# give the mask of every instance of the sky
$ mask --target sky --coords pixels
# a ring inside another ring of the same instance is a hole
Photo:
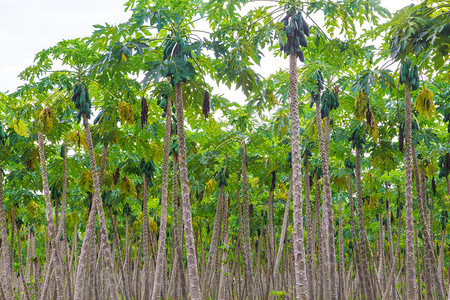
[[[40,51],[54,45],[61,40],[89,36],[94,30],[93,25],[107,23],[112,25],[124,22],[129,18],[131,12],[124,12],[124,6],[125,0],[28,0],[0,0],[0,92],[12,92],[23,83],[18,76],[25,68],[33,64],[34,56]],[[256,70],[264,75],[280,68],[287,68],[287,60],[276,58],[262,63],[265,66],[272,66],[272,68]],[[392,12],[416,1],[406,0],[382,0],[382,5]]]

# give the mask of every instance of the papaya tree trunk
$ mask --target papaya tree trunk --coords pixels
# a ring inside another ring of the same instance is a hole
[[[318,277],[317,274],[321,272],[321,262],[323,259],[321,258],[322,250],[320,246],[320,237],[321,233],[320,226],[320,213],[321,199],[319,194],[318,185],[318,170],[314,174],[314,187],[315,191],[314,192],[315,196],[314,197],[315,201],[314,206],[314,212],[315,212],[314,216],[312,229],[315,234],[317,231],[318,243],[319,248],[317,254],[318,264],[318,268],[314,267],[314,271],[313,274],[314,278],[313,280],[315,284],[314,286],[315,298],[321,299],[323,292],[318,292],[323,290],[323,286],[321,283],[322,276]],[[312,248],[314,252],[316,248],[316,243],[315,238],[312,241]]]
[[[339,294],[338,296],[339,300],[345,300],[345,292],[344,279],[345,273],[344,275],[345,267],[345,262],[343,234],[343,219],[342,202],[342,198],[340,198],[339,201],[339,233],[339,250],[338,248],[339,254]]]
[[[61,218],[58,229],[57,238],[58,241],[63,240],[60,250],[64,248],[65,258],[65,263],[63,264],[65,269],[67,283],[66,285],[68,290],[67,291],[69,299],[72,299],[73,294],[72,293],[72,285],[71,272],[70,266],[68,261],[69,259],[68,252],[69,254],[69,246],[67,240],[66,224],[67,202],[67,146],[65,141],[63,145],[64,150],[63,163],[62,186],[61,209]]]
[[[306,218],[307,244],[307,260],[306,260],[308,288],[309,299],[311,300],[315,299],[314,290],[315,282],[314,278],[315,266],[315,250],[313,245],[315,238],[315,229],[313,229],[312,220],[311,206],[310,191],[309,160],[309,156],[305,154],[305,173],[304,177],[305,185],[305,196]]]
[[[391,215],[391,211],[389,205],[389,199],[386,199],[386,210],[385,215],[388,235],[389,247],[390,265],[391,269],[395,269],[394,256],[394,247],[392,235]],[[394,292],[395,284],[395,280],[393,280],[393,283],[391,287],[389,287],[385,279],[385,285],[383,288],[383,294],[385,289],[389,290],[388,291],[388,295],[386,296],[389,296],[389,291]],[[390,289],[392,286],[392,290]]]
[[[223,300],[227,299],[226,294],[227,296],[227,286],[226,286],[228,274],[228,252],[229,250],[228,239],[229,238],[228,233],[228,192],[224,198],[223,207],[223,243],[225,248],[222,254],[219,283],[218,300]]]
[[[206,268],[203,275],[202,300],[206,300],[208,296],[210,289],[211,280],[213,276],[212,275],[216,271],[215,269],[217,264],[218,250],[220,238],[222,224],[223,198],[223,191],[225,185],[221,184],[219,190],[219,194],[218,198],[214,223],[213,233],[212,233],[210,249],[207,262]]]
[[[354,214],[353,191],[353,187],[352,174],[350,174],[349,177],[349,194],[350,212],[350,216],[351,228],[352,234],[354,255],[357,273],[358,275],[358,281],[360,288],[361,294],[364,298],[366,294],[367,294],[366,289],[365,281],[363,279],[363,275],[359,254],[359,249],[356,231],[356,228]]]
[[[381,299],[397,299],[397,294],[396,296],[397,291],[396,286],[392,283],[396,282],[395,275],[396,268],[395,267],[400,258],[400,253],[401,221],[402,217],[401,215],[401,211],[399,211],[399,216],[397,226],[397,241],[395,253],[393,260],[393,265],[391,269],[390,274],[386,282],[386,286],[382,296]],[[390,295],[391,293],[392,291],[392,295]]]
[[[360,257],[361,265],[362,279],[366,288],[366,296],[368,300],[375,299],[375,291],[373,288],[370,276],[367,257],[367,252],[366,243],[367,239],[364,224],[364,218],[362,206],[362,197],[361,174],[361,170],[360,149],[356,146],[355,163],[356,189],[357,203],[356,209],[358,220],[359,238],[359,247],[361,258]]]
[[[274,265],[273,274],[274,281],[277,282],[276,278],[277,278],[280,272],[279,270],[279,266],[282,258],[284,245],[285,243],[286,235],[286,231],[288,226],[289,220],[289,212],[292,193],[292,184],[289,185],[289,186],[285,208],[283,219],[282,231],[281,232],[279,244],[277,254]],[[278,285],[274,285],[274,288],[278,290],[281,287],[279,283]]]
[[[54,226],[53,212],[51,200],[51,196],[49,188],[45,154],[43,135],[40,131],[38,137],[39,155],[41,166],[41,172],[43,184],[43,189],[46,206],[46,210],[47,224],[49,230],[52,250],[53,264],[55,268],[55,277],[56,281],[57,293],[58,297],[65,298],[64,291],[62,280],[62,270],[60,262],[58,258],[58,243]],[[41,295],[41,298],[45,296],[44,291]],[[50,272],[50,268],[48,268],[48,272]]]
[[[242,139],[241,146],[242,151],[241,155],[242,175],[242,196],[243,200],[242,207],[243,234],[244,246],[244,251],[243,255],[244,261],[245,281],[247,285],[247,289],[248,299],[251,300],[255,299],[254,289],[253,270],[252,252],[250,237],[249,214],[249,202],[248,189],[247,166],[247,159],[245,141]]]
[[[380,242],[379,245],[380,248],[379,253],[379,260],[378,275],[378,279],[383,290],[385,287],[386,272],[385,261],[385,253],[384,249],[385,239],[385,233],[382,214],[380,214],[379,221]]]
[[[25,293],[25,296],[27,300],[31,300],[29,293],[27,284],[25,280],[25,273],[23,268],[22,255],[21,239],[20,232],[20,227],[18,222],[16,227],[17,231],[17,238],[18,248],[19,270],[21,279],[23,284],[23,288]]]
[[[271,174],[271,182],[269,190],[268,201],[268,243],[270,252],[269,258],[270,258],[269,262],[268,262],[271,269],[273,269],[273,265],[275,257],[276,249],[275,242],[275,238],[274,215],[274,210],[273,201],[274,193],[276,182],[276,171],[272,171]]]
[[[179,280],[178,281],[180,286],[181,294],[183,299],[187,299],[188,295],[186,287],[185,271],[183,261],[183,250],[182,246],[183,242],[183,227],[182,218],[183,214],[181,208],[180,201],[178,195],[177,181],[178,175],[178,154],[175,153],[173,157],[173,170],[172,193],[173,212],[174,228],[174,240],[177,260],[174,262],[178,264],[177,271]],[[180,208],[180,222],[178,219],[178,211]]]
[[[426,180],[425,175],[425,171],[422,169],[420,169],[421,194],[422,204],[423,209],[425,213],[425,221],[423,229],[424,232],[427,237],[428,243],[427,241],[428,246],[427,246],[429,254],[428,254],[430,278],[433,283],[433,285],[435,292],[435,297],[438,299],[443,299],[445,295],[444,291],[444,287],[442,286],[439,274],[437,258],[433,248],[432,218],[428,218],[426,214],[427,210],[426,201],[427,203],[426,194],[426,188],[425,184]]]
[[[335,239],[334,215],[332,201],[332,197],[330,180],[329,171],[329,154],[330,132],[330,118],[329,116],[325,119],[324,140],[324,148],[325,152],[323,156],[322,164],[323,174],[323,190],[326,195],[327,201],[324,202],[327,207],[329,221],[328,224],[329,227],[328,232],[328,240],[330,259],[330,273],[331,299],[338,299],[338,281]]]
[[[107,232],[106,222],[101,195],[101,191],[95,156],[89,124],[86,118],[84,118],[84,123],[86,140],[89,156],[91,170],[93,181],[94,192],[94,196],[93,200],[97,211],[100,230],[101,241],[101,245],[104,258],[106,261],[106,266],[104,271],[108,278],[108,283],[110,295],[112,299],[119,299],[116,280],[114,272],[114,262],[111,254],[110,245]]]
[[[8,245],[7,223],[6,218],[4,201],[3,182],[3,171],[0,167],[0,222],[1,238],[2,242],[1,245],[3,265],[3,287],[7,299],[14,299],[13,287],[12,280],[12,271],[10,267],[11,266]]]
[[[432,297],[433,291],[433,282],[438,299],[443,299],[443,294],[437,272],[432,241],[432,237],[430,236],[430,232],[427,215],[427,211],[425,203],[426,194],[425,185],[422,189],[422,180],[425,181],[425,175],[423,170],[419,169],[415,147],[412,145],[412,155],[413,171],[415,176],[417,201],[420,214],[420,222],[422,226],[423,251],[424,251],[422,260],[423,266],[424,279],[427,293],[425,297]],[[419,260],[417,264],[421,264]],[[432,275],[436,275],[434,279]]]
[[[74,299],[79,300],[84,299],[84,294],[85,278],[90,260],[89,258],[91,249],[91,243],[94,237],[95,223],[95,208],[92,203],[89,215],[88,220],[82,245],[80,252],[80,256],[78,260],[78,264],[76,267],[76,273],[74,291]],[[75,253],[75,261],[77,261],[76,256],[76,250]]]
[[[289,59],[289,89],[290,107],[289,107],[291,122],[291,130],[292,174],[291,183],[293,186],[292,190],[293,196],[293,213],[294,235],[293,247],[294,251],[295,281],[296,295],[297,299],[308,299],[308,284],[306,274],[304,245],[303,236],[302,192],[301,165],[301,144],[298,102],[297,58],[295,54],[290,54]]]
[[[443,287],[445,287],[444,264],[444,251],[445,243],[446,227],[443,227],[441,230],[441,239],[439,251],[438,264],[438,268],[440,284],[442,284]]]
[[[199,276],[197,259],[195,247],[194,232],[192,224],[191,206],[189,196],[189,184],[186,153],[186,148],[184,124],[184,113],[182,91],[182,83],[178,82],[175,86],[176,107],[177,117],[177,132],[179,151],[179,164],[180,174],[181,196],[183,211],[183,219],[186,242],[186,248],[188,265],[188,269],[190,289],[190,296],[192,300],[200,299],[201,293],[199,281]]]
[[[172,126],[171,117],[172,107],[171,100],[169,97],[166,112],[167,110],[166,120],[163,153],[162,177],[161,196],[161,207],[160,230],[158,245],[158,252],[152,297],[155,300],[160,298],[160,294],[162,283],[162,273],[164,262],[164,258],[167,223],[167,202],[168,198],[169,170],[169,159],[171,138]]]
[[[144,278],[142,282],[142,287],[143,291],[142,295],[142,299],[146,299],[150,298],[150,262],[149,233],[148,205],[148,179],[144,174],[143,187],[142,214],[142,240],[144,260],[143,273]]]
[[[406,296],[408,300],[416,299],[416,285],[415,266],[414,243],[413,218],[412,187],[412,168],[411,164],[412,156],[412,145],[411,104],[410,84],[408,79],[405,84],[405,138],[405,201],[406,223],[406,254],[406,282],[407,292]]]
[[[320,242],[322,249],[322,256],[321,263],[323,288],[323,297],[326,299],[331,299],[332,291],[331,268],[331,257],[329,241],[329,234],[335,234],[329,232],[329,208],[332,206],[327,203],[332,201],[328,197],[327,188],[329,188],[329,173],[327,161],[326,154],[326,146],[324,140],[324,136],[322,122],[322,118],[318,101],[318,100],[315,101],[316,115],[316,120],[320,152],[322,164],[323,180],[323,194],[322,217],[321,238]],[[328,187],[325,186],[328,182]],[[325,179],[326,176],[328,180]]]

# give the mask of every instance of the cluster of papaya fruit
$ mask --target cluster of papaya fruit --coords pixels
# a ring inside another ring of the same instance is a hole
[[[331,90],[325,87],[325,81],[322,72],[319,70],[314,73],[313,77],[313,81],[316,85],[317,89],[315,91],[311,91],[311,101],[310,106],[312,107],[315,101],[319,101],[321,111],[321,115],[322,119],[330,116],[330,112],[334,109],[336,109],[339,107],[340,103],[338,95],[339,91],[339,87],[335,85],[335,88]]]
[[[418,76],[418,69],[417,65],[415,65],[411,67],[411,61],[407,60],[402,64],[400,72],[400,77],[399,81],[400,85],[404,83],[406,84],[407,82],[410,83],[411,89],[414,90],[418,89],[420,85],[420,80]]]
[[[165,60],[169,58],[176,57],[183,53],[187,57],[192,58],[192,51],[188,51],[189,42],[184,39],[177,33],[175,36],[168,34],[163,44],[164,47],[163,52],[163,60]]]
[[[448,133],[450,133],[450,107],[447,107],[444,112],[444,122],[448,122]],[[450,101],[450,89],[448,89],[443,93],[441,94],[441,98],[447,101],[448,104]]]
[[[438,165],[440,167],[439,172],[439,178],[446,177],[449,175],[450,171],[450,154],[448,153],[447,152],[444,156],[440,156],[439,158]]]
[[[361,127],[362,128],[356,128],[348,139],[349,142],[353,142],[352,143],[351,145],[352,149],[359,148],[357,149],[362,149],[362,146],[367,143],[366,142],[364,131],[365,130]]]
[[[296,55],[298,59],[302,62],[304,62],[304,54],[300,47],[307,47],[306,37],[309,36],[309,27],[302,15],[301,11],[289,11],[286,15],[281,21],[283,22],[284,26],[284,30],[288,40],[284,43],[280,41],[280,50],[284,52],[287,56],[291,54]]]
[[[82,117],[90,118],[90,114],[91,114],[90,110],[92,105],[91,100],[89,96],[88,89],[85,83],[83,82],[79,82],[81,83],[76,84],[74,88],[74,92],[72,96],[72,101],[75,105],[75,107],[78,111],[77,118],[77,122],[79,123]]]
[[[155,174],[156,168],[156,167],[152,158],[151,157],[149,161],[147,161],[143,158],[142,158],[140,163],[140,167],[144,175],[148,180],[149,186],[153,186],[154,172]]]
[[[222,167],[219,171],[215,173],[216,177],[215,179],[217,183],[218,181],[219,186],[228,186],[227,180],[229,177],[229,172],[227,167],[225,166],[226,167]]]
[[[331,91],[331,92],[327,89],[325,89],[320,98],[321,112],[322,119],[330,116],[330,112],[334,109],[338,108],[340,104],[339,100],[338,95],[333,92],[335,91]]]
[[[6,144],[7,136],[6,132],[5,132],[1,123],[0,124],[0,144],[2,147]]]

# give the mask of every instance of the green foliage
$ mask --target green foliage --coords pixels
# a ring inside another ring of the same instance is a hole
[[[290,150],[291,143],[299,142],[303,157],[309,159],[310,174],[304,174],[303,180],[311,180],[311,196],[317,191],[321,198],[324,183],[314,104],[319,104],[322,118],[330,117],[330,135],[328,155],[334,216],[342,213],[344,230],[345,268],[353,259],[353,244],[348,216],[351,204],[347,202],[348,175],[355,167],[350,152],[357,147],[366,153],[361,158],[362,187],[365,223],[370,247],[378,243],[380,217],[386,211],[382,200],[391,199],[392,223],[403,217],[404,156],[396,149],[403,141],[404,90],[400,85],[409,81],[414,99],[413,138],[420,166],[425,169],[428,202],[428,209],[433,211],[434,242],[441,230],[448,227],[446,179],[450,172],[448,135],[450,128],[448,61],[448,14],[442,1],[434,0],[406,8],[392,16],[376,1],[306,2],[292,9],[293,2],[264,5],[242,1],[153,1],[130,0],[126,5],[131,11],[131,19],[118,25],[96,25],[93,34],[86,38],[63,41],[38,53],[35,62],[20,75],[27,82],[11,94],[0,94],[0,159],[4,176],[5,206],[10,221],[12,206],[17,208],[16,218],[21,222],[22,239],[25,250],[24,232],[28,228],[36,233],[37,260],[41,268],[45,260],[45,209],[35,132],[46,133],[45,150],[52,199],[62,196],[62,159],[66,154],[68,175],[67,234],[69,241],[77,234],[81,241],[87,226],[88,204],[92,204],[93,186],[83,127],[72,120],[96,115],[91,128],[96,158],[100,167],[100,152],[107,150],[102,189],[103,206],[111,209],[113,219],[106,215],[107,231],[117,230],[119,237],[115,250],[139,249],[142,233],[142,176],[146,177],[151,188],[149,200],[151,230],[156,233],[160,226],[162,171],[164,125],[169,99],[174,100],[174,84],[183,83],[185,127],[191,210],[197,238],[207,246],[211,239],[219,186],[225,187],[230,200],[228,213],[230,250],[226,262],[242,263],[242,257],[236,258],[235,244],[240,228],[236,195],[242,192],[242,151],[237,141],[246,140],[246,161],[249,186],[251,238],[257,244],[267,233],[268,216],[267,199],[272,188],[276,242],[279,238],[290,180],[292,157]],[[289,109],[289,73],[282,68],[268,76],[256,73],[267,69],[267,56],[292,53],[303,62],[298,71],[300,141],[291,141]],[[166,242],[168,266],[172,266],[173,228],[177,220],[170,204]],[[178,138],[171,136],[169,174],[176,174],[172,167],[178,158]],[[323,13],[325,25],[307,26],[306,20],[312,25],[318,12]],[[239,89],[245,97],[244,103],[233,93],[222,92],[226,87]],[[399,239],[404,249],[405,233],[393,230],[394,240]],[[198,30],[197,19],[211,27],[211,33]],[[176,133],[177,118],[172,107],[172,135]],[[169,190],[169,202],[174,200],[175,210],[180,200]],[[271,291],[278,298],[287,297],[286,291]],[[381,45],[373,46],[378,35],[386,38]],[[413,207],[415,221],[420,220],[416,202]],[[17,272],[20,255],[14,252],[14,262]],[[291,252],[293,239],[286,239],[286,248]],[[368,25],[362,33],[355,29],[362,23]],[[392,71],[388,66],[400,62],[401,66]],[[343,212],[337,212],[340,199],[344,204]],[[380,16],[388,19],[386,24],[378,24]],[[276,181],[270,182],[272,172],[276,172]],[[143,72],[145,76],[141,83],[137,80]],[[418,238],[418,250],[424,243]],[[66,150],[60,145],[68,141]],[[266,256],[264,245],[260,254]],[[252,248],[253,259],[257,250]]]

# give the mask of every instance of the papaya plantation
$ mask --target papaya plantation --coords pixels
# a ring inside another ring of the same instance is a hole
[[[0,299],[337,299],[450,299],[450,244],[448,220],[450,205],[450,4],[444,0],[421,0],[392,12],[378,0],[289,0],[285,1],[231,0],[202,1],[182,0],[129,0],[123,3],[127,21],[117,24],[94,25],[89,36],[63,40],[35,54],[34,62],[18,75],[22,82],[13,92],[0,91]]]

